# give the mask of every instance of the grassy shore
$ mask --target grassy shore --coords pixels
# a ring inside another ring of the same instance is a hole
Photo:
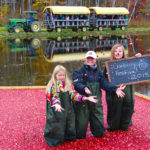
[[[22,30],[21,31],[20,33],[8,33],[5,27],[0,27],[0,39],[13,38],[29,38],[36,37],[51,38],[55,38],[59,37],[59,36],[63,38],[71,37],[75,37],[90,36],[91,36],[110,35],[108,34],[113,35],[130,35],[130,34],[134,35],[143,34],[143,32],[150,32],[150,26],[146,26],[144,27],[129,27],[124,31],[120,30],[119,28],[114,31],[108,28],[106,30],[106,28],[102,31],[97,31],[96,29],[93,31],[81,32],[79,29],[78,32],[74,32],[70,29],[63,29],[61,33],[57,33],[55,30],[52,32],[47,32],[46,29],[42,28],[42,30],[40,32],[36,33],[29,32],[27,33]]]

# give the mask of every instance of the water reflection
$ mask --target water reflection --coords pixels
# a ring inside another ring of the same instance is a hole
[[[44,53],[47,61],[51,62],[58,61],[70,61],[82,59],[84,58],[84,56],[80,54],[89,50],[95,50],[97,53],[99,57],[105,56],[99,54],[105,52],[109,53],[112,46],[117,43],[122,43],[127,50],[128,48],[128,40],[127,38],[123,38],[119,36],[117,38],[116,36],[102,37],[103,36],[98,37],[88,38],[84,36],[85,37],[79,38],[63,39],[59,38],[59,40],[57,39],[51,39],[44,41]],[[66,54],[70,54],[73,53],[74,55],[74,57],[70,57],[73,55],[68,55],[65,58]],[[78,53],[78,56],[76,57],[75,53]],[[107,55],[106,57],[108,57]],[[99,52],[101,53],[98,53]],[[60,57],[61,56],[63,57]],[[64,58],[66,59],[63,59]]]
[[[6,45],[8,46],[10,52],[20,52],[27,51],[29,56],[33,56],[33,57],[38,54],[34,54],[36,53],[35,50],[39,49],[41,46],[41,40],[37,38],[30,39],[26,39],[22,40],[18,38],[17,39],[13,39],[9,40],[6,41]]]
[[[38,69],[38,68],[34,66],[37,66],[37,60],[40,54],[39,52],[41,45],[41,40],[37,38],[31,39],[22,39],[16,38],[18,39],[10,39],[2,41],[2,45],[3,45],[0,57],[1,57],[1,62],[2,66],[0,70],[1,70],[1,79],[0,84],[3,85],[34,85],[34,77],[33,72],[38,72],[33,69]]]
[[[78,67],[82,65],[85,53],[89,50],[95,50],[98,56],[98,66],[102,71],[104,67],[104,62],[109,59],[110,55],[110,50],[113,45],[117,43],[122,43],[127,50],[128,55],[131,56],[135,55],[135,53],[140,52],[144,54],[150,53],[150,34],[139,36],[114,36],[106,35],[108,36],[90,37],[85,37],[87,36],[76,38],[66,38],[66,39],[59,37],[56,39],[41,39],[37,38],[29,39],[16,39],[0,40],[0,86],[6,86],[10,85],[14,86],[19,85],[45,85],[51,76],[51,73],[53,69],[57,64],[61,64],[65,66],[68,70],[71,77],[73,71]],[[146,95],[150,96],[149,90],[150,88],[150,83],[143,83],[135,86],[136,87],[136,91]]]

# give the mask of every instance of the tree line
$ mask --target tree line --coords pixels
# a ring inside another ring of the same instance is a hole
[[[150,0],[0,0],[0,21],[4,20],[2,19],[4,18],[8,18],[8,16],[11,18],[19,17],[22,16],[23,18],[23,11],[28,10],[35,10],[39,12],[42,12],[45,6],[53,5],[57,5],[76,6],[84,6],[91,7],[95,6],[102,7],[125,7],[129,10],[130,14],[129,17],[129,21],[132,19],[138,19],[138,17],[142,17],[140,16],[147,18],[150,16]]]

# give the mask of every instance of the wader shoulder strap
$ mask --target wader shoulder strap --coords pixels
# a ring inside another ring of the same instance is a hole
[[[50,101],[51,107],[52,105],[52,86],[50,89],[50,97],[51,97]],[[56,113],[53,107],[50,108],[52,109],[55,119],[58,121],[58,117],[57,119]]]

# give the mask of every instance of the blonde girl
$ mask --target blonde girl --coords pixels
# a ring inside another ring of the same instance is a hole
[[[45,139],[49,146],[53,147],[59,145],[60,145],[64,142],[69,141],[75,141],[76,139],[75,120],[74,112],[73,110],[72,101],[90,101],[94,103],[97,103],[96,96],[84,97],[76,92],[71,84],[71,82],[68,76],[66,69],[61,65],[57,65],[54,69],[52,76],[46,87],[46,122],[44,134]]]

